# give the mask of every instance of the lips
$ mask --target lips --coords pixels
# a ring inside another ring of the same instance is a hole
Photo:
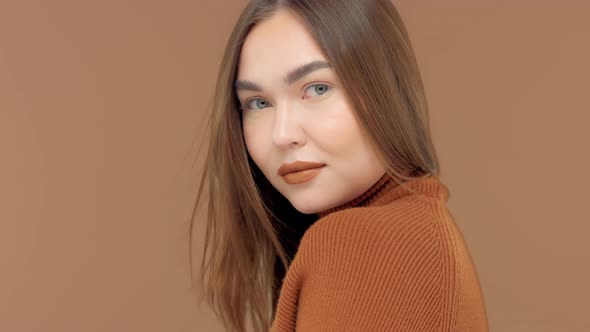
[[[292,163],[283,163],[278,170],[278,174],[282,176],[288,173],[294,172],[301,171],[313,168],[318,168],[326,165],[324,163],[308,162],[300,161],[296,161]]]
[[[297,161],[293,163],[285,163],[279,168],[278,173],[288,184],[297,184],[306,182],[312,179],[320,173],[322,167],[326,165],[323,163]]]

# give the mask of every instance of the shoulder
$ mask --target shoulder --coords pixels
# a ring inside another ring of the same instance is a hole
[[[476,280],[474,275],[466,277],[460,269],[465,268],[464,261],[457,261],[456,244],[460,242],[453,232],[448,231],[453,223],[444,203],[435,197],[424,196],[401,200],[379,207],[358,207],[335,212],[320,219],[308,229],[301,240],[299,249],[296,255],[299,293],[297,320],[298,326],[314,326],[321,321],[322,330],[374,330],[373,326],[377,324],[389,330],[426,330],[455,331],[456,327],[450,327],[459,319],[471,319],[469,315],[459,312],[465,308],[462,301],[476,305],[481,296],[470,290],[477,290],[478,284],[462,285],[465,280]],[[479,324],[475,320],[470,324]]]
[[[319,220],[309,228],[302,239],[298,253],[304,263],[301,296],[299,300],[302,325],[316,320],[318,316],[331,318],[325,322],[326,330],[371,330],[375,323],[390,330],[410,330],[410,325],[420,321],[423,326],[435,326],[440,323],[440,316],[449,298],[453,298],[454,287],[446,287],[445,247],[441,242],[440,234],[434,216],[425,200],[405,200],[391,206],[354,208],[336,212]]]
[[[381,260],[393,259],[397,256],[404,255],[420,259],[425,258],[440,258],[445,254],[443,250],[448,247],[444,242],[440,229],[440,214],[435,212],[440,208],[435,200],[425,196],[409,198],[378,207],[363,207],[353,208],[333,213],[318,220],[305,233],[301,241],[299,250],[309,264],[320,265],[327,261],[336,262],[348,260],[346,264],[357,261],[373,261],[376,256]],[[441,259],[435,261],[431,264],[439,264]]]

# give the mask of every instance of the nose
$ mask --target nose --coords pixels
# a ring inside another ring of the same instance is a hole
[[[272,140],[276,147],[285,149],[293,146],[302,145],[305,143],[305,136],[301,121],[303,121],[299,113],[293,106],[287,102],[275,107],[275,115]]]

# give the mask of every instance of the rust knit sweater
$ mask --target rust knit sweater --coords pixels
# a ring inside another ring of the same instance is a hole
[[[366,192],[354,200],[319,214],[320,218],[304,234],[295,255],[283,280],[271,332],[358,331],[362,332],[383,331],[413,331],[472,332],[489,331],[483,297],[476,270],[463,237],[446,205],[449,195],[447,188],[436,175],[412,180],[400,186],[386,174]],[[413,195],[407,188],[417,193]]]

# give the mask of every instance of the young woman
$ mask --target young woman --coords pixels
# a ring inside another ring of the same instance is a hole
[[[439,164],[431,138],[426,97],[408,34],[395,7],[387,0],[253,0],[247,5],[232,33],[221,64],[210,122],[210,145],[196,205],[208,196],[205,247],[199,281],[207,300],[229,331],[245,331],[248,319],[256,331],[488,331],[488,324],[478,276],[463,238],[446,206],[450,191],[439,179]],[[203,196],[204,180],[208,180],[208,195]]]

